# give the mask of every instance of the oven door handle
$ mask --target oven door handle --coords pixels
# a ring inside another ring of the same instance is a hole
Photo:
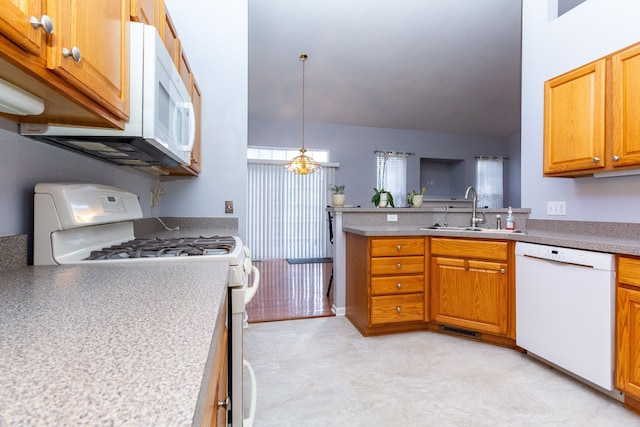
[[[260,280],[260,273],[258,269],[254,266],[252,266],[251,269],[254,279],[251,287],[246,288],[244,301],[245,305],[249,303],[253,298],[258,288]]]
[[[247,371],[251,388],[250,392],[249,417],[243,419],[243,427],[253,427],[254,422],[255,418],[255,414],[257,395],[257,387],[255,375],[253,368],[247,360],[243,358],[243,368]]]

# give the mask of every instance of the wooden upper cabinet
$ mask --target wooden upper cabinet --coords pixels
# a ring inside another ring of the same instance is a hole
[[[179,65],[180,46],[177,31],[164,2],[160,1],[161,6],[160,9],[160,20],[159,24],[156,28],[158,29],[160,36],[163,41],[165,46],[170,54],[177,69]]]
[[[138,22],[153,26],[157,26],[159,12],[156,6],[156,0],[131,0],[131,13],[130,15],[132,20]]]
[[[605,58],[586,65],[545,82],[544,93],[544,171],[545,175],[605,167]]]
[[[636,45],[619,53],[612,57],[612,71],[611,75],[612,85],[612,167],[619,167],[633,165],[640,165],[640,123],[638,119],[640,115],[640,45]]]
[[[25,51],[36,56],[40,57],[45,38],[45,31],[41,28],[34,27],[31,23],[32,16],[37,21],[42,21],[43,17],[43,0],[0,0],[0,9],[2,12],[0,15],[0,33],[6,37],[15,44]]]
[[[640,42],[584,66],[545,82],[544,127],[544,174],[548,176],[581,176],[599,172],[608,172],[624,169],[636,169],[640,167],[640,123],[637,119],[640,115]]]
[[[128,63],[128,54],[126,28],[130,12],[129,3],[125,1],[101,0],[84,1],[80,0],[47,0],[47,10],[56,25],[48,55],[49,68],[65,80],[85,92],[115,115],[124,119],[128,119],[128,95],[127,91]]]

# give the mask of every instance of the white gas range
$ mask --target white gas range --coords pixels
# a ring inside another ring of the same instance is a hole
[[[245,306],[254,296],[259,284],[260,273],[251,262],[249,249],[244,246],[239,236],[189,236],[187,232],[173,230],[157,237],[137,238],[134,234],[134,221],[143,217],[138,198],[135,194],[113,187],[96,184],[56,183],[40,183],[35,186],[34,203],[34,265],[83,264],[114,262],[138,263],[161,262],[229,262],[229,314],[228,322],[229,334],[229,397],[226,402],[219,402],[219,406],[227,408],[230,426],[252,426],[255,411],[256,393],[255,377],[251,366],[243,357],[243,327],[246,327]],[[244,419],[243,378],[246,369],[251,386],[249,417]],[[249,275],[253,276],[252,287],[248,283]]]

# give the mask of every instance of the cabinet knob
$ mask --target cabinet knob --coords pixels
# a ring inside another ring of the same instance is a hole
[[[402,247],[401,245],[397,245],[397,250],[400,251],[401,251]]]
[[[505,274],[505,272],[506,272],[504,268],[501,268],[500,271],[501,274]]]
[[[399,314],[401,311],[401,307],[399,306],[398,305],[396,309]]]
[[[397,287],[399,290],[402,286],[401,283],[397,283]]]
[[[81,51],[75,46],[73,46],[70,50],[66,48],[63,48],[62,51],[64,58],[68,58],[70,57],[76,62],[80,62],[82,58]]]
[[[612,158],[613,161],[616,162],[620,159],[620,157],[616,155],[615,154]]]
[[[45,14],[41,18],[40,20],[33,16],[30,17],[30,22],[33,28],[37,29],[40,28],[47,34],[52,34],[54,31],[54,26],[53,22],[49,16]]]
[[[218,400],[218,408],[222,407],[223,408],[228,411],[231,409],[231,403],[230,398],[228,395],[224,401],[222,401]]]
[[[593,163],[597,163],[600,162],[600,158],[598,157],[594,157],[593,159]]]
[[[402,268],[402,264],[400,263],[398,263],[397,266],[398,269],[401,269]]]

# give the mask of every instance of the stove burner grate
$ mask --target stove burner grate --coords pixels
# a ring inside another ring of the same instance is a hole
[[[231,236],[214,236],[212,237],[199,237],[171,238],[167,239],[161,238],[138,238],[100,250],[92,251],[89,256],[83,260],[117,260],[133,258],[176,257],[184,256],[223,255],[232,252],[235,247],[235,239]]]

